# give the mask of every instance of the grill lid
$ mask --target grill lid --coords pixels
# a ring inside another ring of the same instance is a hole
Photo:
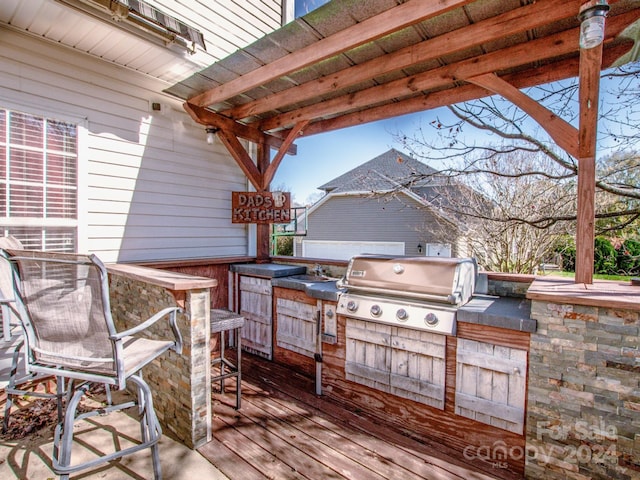
[[[404,257],[381,255],[358,255],[351,258],[344,278],[339,281],[338,286],[353,292],[371,293],[385,295],[403,296],[447,303],[454,305],[460,305],[467,302],[473,294],[477,275],[477,261],[472,258],[414,257]]]

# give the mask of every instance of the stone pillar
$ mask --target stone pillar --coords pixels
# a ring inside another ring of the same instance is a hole
[[[117,330],[127,329],[145,320],[165,307],[180,305],[186,312],[178,317],[178,323],[183,339],[183,351],[180,356],[171,350],[143,369],[143,376],[151,388],[155,409],[164,433],[191,448],[197,448],[211,440],[211,426],[210,333],[210,288],[192,288],[181,291],[171,290],[145,281],[118,275],[110,272],[110,292],[112,313]],[[149,338],[173,338],[167,321],[161,321],[149,329]]]
[[[602,306],[577,305],[567,301],[532,300],[531,317],[537,321],[538,329],[531,337],[526,436],[527,458],[525,470],[526,478],[551,480],[558,479],[640,479],[640,329],[639,312],[635,309],[607,307],[613,297],[608,301],[603,299]]]

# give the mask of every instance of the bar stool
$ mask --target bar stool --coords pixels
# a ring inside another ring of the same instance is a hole
[[[220,374],[211,378],[212,382],[219,380],[221,393],[225,393],[224,380],[227,378],[237,377],[236,398],[236,409],[240,409],[241,403],[241,334],[240,330],[244,324],[244,317],[239,314],[226,309],[211,309],[211,334],[220,333],[220,357],[212,360],[212,366],[220,364]],[[225,346],[224,331],[235,330],[235,337],[237,352],[237,359],[235,366],[224,356]],[[225,366],[228,370],[225,374]]]

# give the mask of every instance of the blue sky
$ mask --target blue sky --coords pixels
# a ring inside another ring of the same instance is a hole
[[[273,191],[284,187],[291,192],[295,200],[301,203],[314,193],[321,193],[317,188],[330,180],[383,153],[392,148],[402,149],[399,145],[394,143],[392,134],[398,131],[408,134],[413,134],[420,124],[425,124],[437,117],[438,109],[422,113],[403,116],[383,121],[374,122],[331,132],[301,138],[296,141],[298,155],[286,155],[280,165],[271,186]]]

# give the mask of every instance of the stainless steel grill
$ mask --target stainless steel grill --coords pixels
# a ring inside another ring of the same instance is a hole
[[[338,298],[337,313],[352,318],[429,331],[454,336],[456,329],[456,315],[458,308],[468,302],[474,292],[477,275],[477,264],[474,258],[409,257],[372,255],[357,255],[350,260],[345,277],[338,282],[339,287],[346,289]]]

